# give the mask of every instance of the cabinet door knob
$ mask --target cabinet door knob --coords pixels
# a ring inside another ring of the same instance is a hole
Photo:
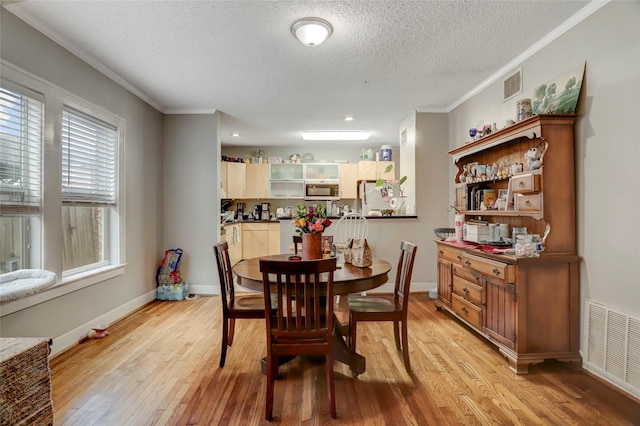
[[[439,250],[439,254],[442,255],[444,254],[444,251],[443,250]]]
[[[468,260],[466,260],[465,263],[466,266],[470,266],[471,264],[472,263]]]
[[[500,270],[499,270],[496,268],[494,268],[492,272],[497,276],[499,276],[501,274]]]
[[[463,306],[461,309],[464,314],[468,314],[468,312],[467,308]]]
[[[459,261],[462,261],[462,256],[460,255],[458,255],[457,258]]]

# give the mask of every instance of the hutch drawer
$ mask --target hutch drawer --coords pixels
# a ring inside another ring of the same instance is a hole
[[[541,194],[530,194],[526,195],[520,194],[515,194],[515,209],[519,211],[540,211],[542,202]]]
[[[453,264],[453,275],[457,276],[463,279],[474,283],[479,286],[482,285],[482,274],[479,272],[460,265]]]
[[[453,279],[453,292],[458,295],[462,297],[475,305],[480,306],[482,302],[482,287],[474,284],[471,282],[461,279],[460,277],[454,276]]]
[[[488,276],[511,282],[515,281],[514,268],[510,265],[500,262],[476,256],[466,253],[462,255],[463,259],[462,264],[466,267],[474,270]]]
[[[458,295],[454,293],[452,296],[452,308],[455,314],[456,314],[461,318],[465,320],[475,327],[481,328],[482,312],[481,308],[464,299]]]
[[[462,252],[457,250],[444,247],[440,246],[438,249],[438,258],[441,259],[447,260],[454,263],[460,264],[462,261]]]
[[[514,193],[527,193],[536,192],[540,191],[540,174],[528,173],[515,176],[511,177],[511,188]]]

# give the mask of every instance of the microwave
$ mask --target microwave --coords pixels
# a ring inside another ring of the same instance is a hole
[[[339,181],[334,182],[320,181],[315,182],[313,181],[305,181],[305,200],[331,200],[340,198],[339,185]]]

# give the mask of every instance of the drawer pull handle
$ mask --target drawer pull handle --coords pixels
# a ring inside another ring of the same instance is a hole
[[[440,255],[443,255],[444,253],[443,249],[442,251],[441,249],[439,252]]]
[[[492,272],[497,276],[500,276],[501,273],[499,269],[495,268],[494,268]]]
[[[468,314],[468,312],[467,308],[463,306],[461,309],[464,314]]]
[[[460,255],[458,255],[457,258],[459,261],[462,261],[462,256]]]
[[[527,206],[531,206],[531,204],[530,200],[526,200],[525,205]]]
[[[469,292],[468,288],[464,287],[463,290],[464,293],[468,295],[469,293]]]
[[[519,187],[524,187],[525,185],[523,181],[520,181],[519,183]]]
[[[465,263],[466,266],[470,266],[471,264],[472,263],[468,260],[466,260]]]

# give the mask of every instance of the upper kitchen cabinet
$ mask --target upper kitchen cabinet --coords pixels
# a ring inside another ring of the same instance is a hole
[[[391,180],[395,180],[395,161],[359,161],[357,165],[357,180],[375,181],[378,179]],[[394,165],[387,174],[386,169],[390,165]]]
[[[336,163],[305,163],[305,180],[325,181],[326,180],[338,180],[340,177],[340,164]]]
[[[263,163],[255,164],[251,163],[246,165],[246,198],[251,199],[262,199],[269,198],[269,175],[270,171],[269,164]]]
[[[231,199],[242,198],[246,197],[246,163],[228,162],[221,162],[221,198]]]
[[[340,199],[358,199],[358,192],[357,177],[358,169],[357,164],[353,163],[347,163],[343,164],[340,164]]]
[[[304,164],[300,163],[273,163],[269,164],[270,168],[270,174],[269,179],[273,181],[276,180],[304,180]]]

